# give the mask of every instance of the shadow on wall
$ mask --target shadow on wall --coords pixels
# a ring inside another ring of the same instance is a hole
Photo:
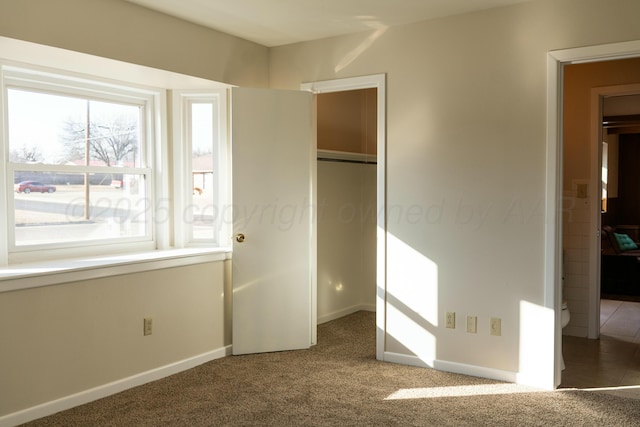
[[[423,223],[427,212],[440,219],[434,224],[409,223],[404,217],[405,224],[393,223],[391,227],[401,229],[403,236],[387,233],[386,354],[403,358],[411,364],[530,385],[538,384],[554,370],[554,342],[549,340],[555,324],[555,311],[524,298],[528,277],[524,259],[517,258],[517,262],[506,265],[514,256],[514,250],[522,246],[518,241],[518,228],[526,234],[528,226],[538,222],[537,208],[514,210],[514,201],[505,200],[477,209],[475,220],[462,221],[461,213],[451,214],[452,205],[442,202],[442,216],[434,215],[434,209],[421,208]],[[455,326],[451,328],[445,325],[446,312],[456,313]],[[476,332],[467,332],[467,315],[476,319]],[[495,318],[500,319],[499,333],[491,330],[491,321]],[[499,239],[493,226],[499,226],[504,237]],[[505,234],[504,228],[514,229],[514,235]],[[412,213],[419,212],[417,205]]]

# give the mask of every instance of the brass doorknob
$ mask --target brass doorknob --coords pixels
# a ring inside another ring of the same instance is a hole
[[[235,236],[235,238],[236,242],[241,243],[245,241],[245,235],[241,233],[240,233]]]

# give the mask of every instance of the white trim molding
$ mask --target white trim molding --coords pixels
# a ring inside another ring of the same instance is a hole
[[[479,366],[464,364],[442,360],[425,361],[416,356],[407,355],[390,352],[384,352],[384,361],[387,362],[419,367],[424,368],[431,368],[442,371],[491,379],[513,383],[518,383],[518,374],[514,372],[489,368]]]
[[[82,280],[87,280],[118,275],[142,272],[165,268],[170,268],[210,262],[223,261],[231,258],[230,249],[215,250],[198,248],[186,248],[171,250],[135,253],[120,255],[89,258],[77,258],[70,260],[53,261],[45,263],[28,263],[0,268],[0,293],[10,291],[62,284]]]
[[[376,312],[376,307],[372,304],[359,304],[329,313],[323,315],[318,317],[318,324],[322,324],[354,313],[359,311],[363,311]]]
[[[384,360],[386,329],[386,258],[387,238],[386,191],[386,74],[372,75],[315,82],[303,83],[301,89],[317,94],[372,88],[377,88],[377,207],[377,249],[376,272],[376,356],[377,360]],[[317,289],[313,289],[312,292],[316,300],[312,307],[317,307]],[[317,323],[317,312],[311,323]],[[317,270],[312,273],[317,277]],[[314,186],[316,180],[314,176]]]
[[[151,370],[87,390],[52,401],[48,402],[17,412],[0,417],[0,427],[14,426],[40,418],[103,398],[135,387],[161,379],[180,372],[188,370],[213,360],[222,358],[231,354],[231,346],[226,346],[221,348]]]
[[[564,66],[570,64],[629,58],[640,56],[640,40],[602,45],[558,50],[548,52],[547,59],[547,145],[546,194],[545,199],[546,213],[545,248],[544,299],[546,308],[555,309],[554,347],[555,353],[553,382],[555,388],[561,383],[562,339],[562,332],[560,324],[562,293],[562,191],[563,159],[563,96]],[[597,281],[590,277],[590,299],[594,298]],[[590,317],[595,316],[595,309],[597,302],[590,301]],[[591,227],[595,232],[597,224],[593,223],[595,215],[591,215]],[[590,275],[594,274],[595,269],[591,268]]]

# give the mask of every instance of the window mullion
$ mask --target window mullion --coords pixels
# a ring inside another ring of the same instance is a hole
[[[166,249],[171,247],[171,225],[175,219],[172,212],[169,183],[170,183],[168,139],[168,122],[167,99],[166,90],[154,95],[152,105],[147,111],[145,133],[149,140],[153,141],[154,151],[143,153],[146,157],[148,164],[152,164],[154,169],[149,178],[148,188],[152,189],[150,196],[151,209],[154,213],[153,221],[147,225],[155,227],[150,232],[155,235],[157,249]]]

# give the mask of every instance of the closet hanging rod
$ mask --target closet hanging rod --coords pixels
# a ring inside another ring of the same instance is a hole
[[[377,160],[366,160],[346,159],[334,158],[320,157],[320,155],[317,159],[318,161],[329,162],[353,163],[358,164],[370,164],[374,165],[377,164]]]
[[[352,163],[375,164],[377,163],[377,156],[374,154],[368,154],[362,153],[341,151],[322,149],[317,149],[317,160],[322,161],[326,161],[347,162]]]

